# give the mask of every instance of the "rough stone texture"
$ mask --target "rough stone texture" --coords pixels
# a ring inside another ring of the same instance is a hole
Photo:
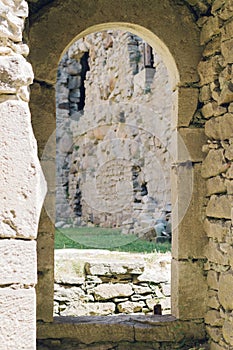
[[[180,162],[184,162],[188,160],[189,160],[193,162],[199,162],[203,160],[204,159],[204,155],[202,151],[202,146],[206,143],[207,139],[204,130],[200,128],[179,128],[179,133],[182,138],[184,142],[180,146],[181,146],[179,150],[179,144],[178,145],[178,159]],[[187,148],[185,151],[183,145],[185,144]],[[187,159],[187,153],[189,158],[190,159]]]
[[[1,38],[11,39],[14,42],[21,42],[22,40],[22,33],[24,26],[24,20],[28,15],[28,6],[26,1],[22,0],[20,1],[3,1],[3,3],[1,3],[0,11],[1,17],[0,28]]]
[[[163,51],[166,62],[174,66],[174,62],[170,60],[169,51],[173,56],[181,76],[181,84],[189,87],[199,81],[196,68],[199,61],[200,85],[209,92],[208,98],[202,95],[201,104],[215,106],[214,101],[218,104],[217,109],[213,109],[213,115],[208,114],[209,120],[217,117],[214,113],[220,110],[223,117],[225,113],[220,106],[227,109],[228,113],[232,113],[232,106],[230,88],[233,53],[231,21],[233,14],[233,7],[232,0],[204,0],[186,0],[192,10],[192,15],[186,6],[182,6],[182,2],[170,1],[158,2],[156,7],[153,2],[140,0],[129,5],[129,1],[122,1],[122,5],[115,11],[115,2],[110,0],[98,2],[90,0],[87,7],[85,2],[74,1],[58,2],[54,8],[52,2],[44,1],[38,6],[36,0],[33,0],[33,10],[30,22],[30,32],[31,58],[36,71],[36,78],[40,81],[55,82],[56,76],[57,64],[64,48],[80,33],[80,38],[84,36],[83,30],[99,23],[106,23],[97,29],[108,29],[109,22],[136,23],[145,27],[141,29],[137,25],[129,24],[122,25],[120,29],[127,30],[131,28],[138,34],[140,33],[153,44],[154,36],[144,28],[148,28],[162,40],[159,46],[167,45],[168,50]],[[1,4],[0,32],[2,37],[0,56],[16,54],[26,55],[27,49],[21,42],[23,23],[27,13],[27,5],[25,1],[14,1],[3,0]],[[211,312],[207,318],[208,322],[217,318],[219,326],[208,326],[211,350],[227,350],[232,347],[232,325],[227,313],[222,307],[220,311],[209,308]],[[118,324],[116,328],[111,328],[108,323],[104,329],[99,323],[94,325],[97,335],[92,341],[102,342],[103,335],[112,336],[105,342],[115,342],[115,349],[122,340],[128,342],[127,347],[135,344],[135,333],[133,327],[122,331],[123,326]],[[24,321],[19,321],[16,326],[6,328],[16,331],[13,339],[9,337],[0,342],[2,346],[15,349],[15,343],[20,348],[35,348],[32,337],[34,329],[26,327],[30,330],[30,336],[23,327]],[[35,237],[35,227],[27,227],[27,221],[20,220],[22,229],[19,234],[10,226],[4,230],[5,237]],[[53,323],[56,332],[53,345],[49,340],[47,348],[58,347],[60,340],[56,338],[58,333],[65,338],[70,335],[80,336],[80,331],[72,324],[69,329],[62,324],[57,330]],[[229,255],[229,249],[232,245],[232,234],[224,234],[218,229],[221,241],[214,249],[220,249],[224,257]],[[208,260],[204,267],[209,271],[213,271],[220,275],[232,272],[232,265],[223,265]],[[3,189],[9,188],[6,198],[15,198],[18,203],[22,204],[17,197],[16,190],[21,188],[19,183],[12,185],[9,181],[10,172],[3,178]],[[219,173],[204,171],[206,178],[227,175],[229,181],[232,181],[232,173],[224,167],[220,166],[222,158],[218,161],[211,156]],[[219,150],[227,160],[233,160],[230,152],[225,149],[226,144],[213,138],[206,149],[211,150]],[[157,338],[150,324],[146,330],[142,326],[136,336],[139,343],[138,333],[148,340],[147,336]],[[35,208],[32,203],[27,207],[20,205],[19,215],[28,214],[28,222],[35,222],[29,208]],[[13,177],[20,179],[22,184],[27,182],[27,171],[18,174],[18,164],[16,160]],[[3,214],[7,209],[7,221],[12,220],[10,212],[12,208],[11,201],[7,199]],[[204,46],[204,58],[200,63],[201,55],[201,50],[199,46],[199,36],[197,26],[201,28],[201,39]],[[230,223],[232,232],[232,216],[228,219],[211,218],[225,228],[225,222]],[[23,86],[17,98],[27,101],[28,95]],[[203,125],[205,121],[200,110],[195,116],[195,121]],[[205,337],[203,324],[199,323],[198,333],[191,336],[197,339],[201,333]],[[158,348],[161,345],[143,342],[144,349]],[[6,143],[11,135],[6,127],[9,119],[5,120],[2,129],[7,136]],[[17,134],[19,139],[23,140],[30,139],[28,128],[23,135]],[[84,329],[82,336],[87,339],[93,336],[93,325],[92,330],[88,332]],[[8,308],[10,321],[15,314],[16,308]],[[216,235],[216,230],[208,226],[210,241],[216,239],[211,236],[211,230]],[[166,325],[165,332],[173,335],[177,333],[177,327],[170,332]],[[22,130],[22,125],[17,124],[14,119],[15,131]],[[48,4],[47,11],[39,11],[43,4]],[[39,114],[46,109],[47,100],[42,109],[38,104]],[[10,163],[14,162],[17,157],[22,161],[23,157],[20,152]],[[30,317],[30,312],[22,302],[21,306]],[[30,142],[25,148],[29,153],[33,146]],[[79,338],[74,346],[78,347],[83,341]],[[186,328],[181,328],[183,335],[189,332]],[[220,335],[216,336],[215,328],[219,328]],[[10,96],[0,96],[4,102]],[[43,87],[49,91],[48,85],[42,83]],[[33,191],[29,195],[33,196],[34,188],[25,186]],[[46,288],[51,290],[52,277],[50,283]],[[229,146],[232,140],[224,139]],[[174,348],[174,344],[168,344],[170,349]],[[44,338],[51,336],[48,331]],[[89,34],[92,28],[87,30],[85,34]],[[10,150],[9,154],[14,155],[14,151]],[[174,79],[174,88],[178,81]],[[5,292],[9,288],[0,288]],[[43,324],[39,327],[50,327]],[[220,133],[216,129],[213,134]],[[5,295],[1,300],[6,301]],[[197,18],[197,25],[193,20]],[[186,123],[190,120],[188,115]],[[35,212],[39,214],[38,207]],[[10,140],[16,140],[11,136]],[[72,343],[67,346],[72,347]],[[18,113],[15,109],[14,114]]]
[[[106,285],[100,285],[95,288],[94,291],[95,298],[98,300],[105,300],[110,299],[116,297],[123,297],[132,295],[133,293],[132,287],[127,284],[123,284],[117,283],[118,284]]]
[[[219,291],[218,295],[219,297],[219,301],[226,311],[232,311],[233,309],[233,301],[232,286],[231,288],[233,281],[233,272],[231,271],[225,273],[220,275],[219,284]]]
[[[198,318],[205,315],[206,310],[207,288],[203,271],[203,267],[201,266],[201,262],[182,261],[178,261],[173,258],[172,263],[172,315],[174,315],[179,319],[193,319]],[[195,283],[194,285],[193,281],[192,276],[194,277]],[[200,290],[200,285],[202,287]]]
[[[35,241],[21,241],[9,240],[3,239],[5,240],[0,240],[0,285],[15,284],[23,284],[28,285],[36,283],[36,246]]]
[[[153,314],[153,307],[157,304],[161,304],[162,314],[170,314],[171,308],[170,296],[171,294],[170,282],[171,278],[171,257],[170,253],[155,253],[146,254],[132,253],[112,252],[105,250],[55,250],[55,275],[54,298],[54,315],[67,316],[102,315],[110,315],[122,313],[126,313]]]
[[[84,15],[87,10],[85,4],[73,2],[71,7],[69,2],[65,2],[62,6],[51,7],[50,11],[46,13],[37,14],[37,19],[33,24],[33,18],[31,24],[32,26],[29,35],[32,48],[31,55],[32,63],[36,70],[36,78],[41,81],[55,82],[57,64],[62,51],[76,34],[91,25],[98,23],[107,23],[112,21],[116,21],[115,15],[115,11],[112,11],[112,5],[115,9],[113,2],[105,1],[101,3],[96,3],[91,1],[89,5],[89,16]],[[157,6],[151,3],[147,3],[140,1],[130,6],[128,0],[119,8],[117,20],[129,23],[134,23],[137,16],[137,22],[155,32],[165,43],[172,42],[168,47],[174,57],[181,76],[181,83],[178,85],[184,85],[184,89],[181,88],[180,103],[179,108],[182,112],[182,104],[184,104],[182,97],[183,91],[187,88],[195,84],[198,80],[196,69],[198,63],[200,59],[200,54],[201,50],[198,41],[198,29],[193,23],[193,17],[190,17],[189,13],[186,7],[180,6],[176,7],[175,2],[158,2]],[[119,29],[126,30],[132,30],[137,34],[142,35],[144,40],[149,40],[153,47],[153,36],[143,28],[141,32],[137,26],[130,25],[130,27],[122,25]],[[172,28],[166,24],[171,5],[175,7],[175,13],[172,7],[172,19],[177,13],[179,18],[174,21]],[[162,27],[156,24],[157,30],[152,29],[155,26],[154,19],[146,23],[152,12],[154,13],[153,18],[158,17],[161,21]],[[173,63],[168,61],[170,60],[168,50],[165,54],[161,53],[165,62],[168,67],[174,67]],[[62,31],[62,35],[59,34],[61,29],[60,22],[66,27],[67,20],[69,24],[69,31]],[[173,38],[174,34],[176,37],[181,30],[182,32],[182,42]],[[173,88],[178,82],[174,77],[174,71],[170,71],[173,78]],[[109,30],[108,24],[98,27],[98,31],[102,29]],[[190,123],[190,114],[186,115],[185,124]],[[180,121],[174,118],[174,127]],[[47,43],[47,36],[48,31],[51,35]],[[183,23],[178,25],[177,32],[175,26],[177,23]],[[188,103],[184,109],[188,112]],[[193,101],[192,106],[196,106],[196,101]],[[53,42],[53,48],[51,51],[51,42]],[[186,44],[191,48],[185,49]],[[157,49],[161,52],[159,46],[154,45],[159,48]],[[74,20],[75,26],[71,25]],[[69,12],[72,7],[72,14]],[[193,24],[188,25],[189,21]],[[88,30],[85,35],[90,33]],[[193,90],[197,91],[196,86]],[[205,13],[202,7],[202,13]],[[152,11],[156,11],[157,15]],[[164,13],[164,17],[160,14]],[[71,32],[75,29],[75,33]],[[82,32],[81,37],[84,36]]]
[[[36,145],[30,123],[30,115],[27,103],[14,99],[7,98],[6,100],[0,102],[1,110],[0,129],[7,131],[2,136],[1,142],[2,166],[2,171],[0,177],[0,181],[3,185],[1,191],[0,216],[0,236],[13,238],[17,237],[28,238],[35,238],[37,233],[37,228],[41,207],[45,192],[45,187],[44,180],[36,153]]]
[[[22,33],[24,25],[24,21],[28,14],[28,3],[23,0],[1,0],[0,5],[0,100],[1,117],[0,119],[1,139],[0,143],[1,165],[0,181],[1,185],[0,196],[0,271],[0,312],[1,316],[0,329],[0,349],[4,350],[19,349],[26,349],[31,350],[36,348],[36,336],[35,321],[36,317],[35,302],[36,266],[36,241],[38,224],[40,212],[46,189],[45,182],[37,156],[37,145],[32,131],[31,118],[28,106],[29,96],[29,86],[33,80],[33,74],[31,66],[25,59],[29,51],[28,46],[22,42]]]
[[[29,289],[20,289],[0,288],[0,311],[1,315],[0,332],[0,340],[1,338],[0,347],[1,350],[12,349],[24,349],[30,350],[35,349],[35,340],[36,335],[35,324],[35,292],[33,288]]]
[[[209,178],[213,176],[219,175],[221,173],[226,172],[229,167],[224,157],[224,150],[222,149],[213,150],[211,149],[203,162],[202,169],[202,176],[205,178]]]
[[[233,115],[232,113],[228,113],[223,116],[211,119],[205,123],[205,130],[206,134],[210,139],[221,140],[229,139],[233,134]]]
[[[231,219],[232,201],[230,197],[231,196],[224,196],[226,195],[218,196],[214,195],[212,196],[211,196],[210,200],[207,206],[206,211],[207,216],[211,217],[220,218]]]
[[[60,62],[56,87],[57,97],[57,174],[56,222],[71,225],[96,224],[100,226],[122,227],[124,233],[135,233],[142,237],[145,229],[151,230],[166,204],[170,204],[170,164],[172,160],[172,131],[171,127],[173,110],[177,97],[171,89],[168,69],[157,52],[153,49],[153,68],[145,67],[143,60],[145,42],[140,38],[128,32],[110,30],[89,35],[73,44]],[[89,56],[87,73],[85,59],[87,52]],[[192,100],[197,101],[197,90],[192,96]],[[82,91],[85,84],[85,101]],[[120,54],[124,64],[118,58]],[[84,85],[83,78],[86,73]]]
[[[204,250],[207,243],[207,238],[203,228],[203,219],[204,215],[203,202],[206,191],[205,184],[201,176],[201,167],[198,163],[192,168],[189,163],[186,165],[182,165],[172,170],[172,178],[175,183],[172,188],[177,191],[179,198],[179,204],[173,207],[173,242],[172,249],[173,257],[180,259],[186,259],[190,257],[199,258],[204,258]],[[185,188],[185,190],[182,194],[181,188]],[[193,174],[190,177],[189,173]],[[189,181],[191,177],[192,181]]]
[[[207,179],[207,193],[209,197],[206,203],[206,214],[209,218],[204,221],[204,227],[209,238],[209,243],[205,250],[208,261],[205,266],[208,273],[207,281],[209,289],[208,311],[205,320],[208,325],[207,332],[210,338],[210,350],[230,349],[232,345],[232,325],[228,315],[232,308],[232,266],[231,262],[232,250],[232,161],[231,148],[233,131],[232,120],[232,110],[231,106],[233,97],[232,90],[232,44],[233,36],[232,25],[233,5],[232,0],[225,1],[217,0],[212,3],[212,15],[199,23],[202,28],[202,42],[210,42],[203,51],[207,58],[199,65],[201,80],[201,84],[205,84],[202,89],[201,101],[205,104],[201,112],[209,119],[205,124],[205,132],[209,139],[208,146],[203,148],[208,154],[203,163],[202,176]],[[215,38],[213,43],[213,34]]]
[[[225,320],[224,324],[223,325],[223,336],[226,342],[232,346],[233,344],[233,335],[232,331],[233,327],[233,319],[230,315],[229,318],[230,319]]]
[[[106,1],[97,5],[93,0],[89,5],[89,16],[84,20],[81,14],[86,14],[86,4],[79,3],[75,3],[67,1],[63,6],[57,6],[47,13],[41,16],[39,21],[35,21],[32,25],[30,31],[31,57],[36,77],[43,81],[52,82],[56,82],[56,65],[65,47],[80,33],[96,23],[118,22],[122,23],[119,29],[139,31],[133,24],[136,16],[138,25],[142,26],[141,30],[141,34],[145,40],[149,40],[150,35],[144,28],[148,28],[158,36],[167,46],[174,58],[176,62],[181,75],[181,82],[195,81],[198,79],[196,68],[200,58],[200,52],[198,32],[191,15],[185,6],[178,6],[174,3],[164,2],[153,6],[153,3],[148,3],[146,7],[144,2],[140,0],[130,8],[128,2],[124,1],[118,11],[117,20],[114,12],[115,6],[115,2],[107,3]],[[56,19],[58,17],[62,20],[64,28],[69,27],[69,31],[61,31],[60,26]],[[169,15],[173,20],[173,26],[169,26],[166,19]],[[181,36],[184,40],[177,48],[176,42]],[[108,24],[99,27],[96,31],[99,30],[109,29]],[[150,21],[151,16],[160,20],[158,22]],[[44,38],[38,46],[37,37]],[[51,41],[55,43],[56,51],[50,45]],[[182,56],[180,53],[180,45],[182,48]],[[73,8],[72,14],[68,9]],[[190,41],[190,36],[192,36],[192,44]],[[131,23],[127,29],[127,23]],[[178,24],[182,22],[182,27]],[[124,16],[127,12],[127,18]],[[47,35],[49,30],[50,36]],[[168,61],[168,56],[165,60]],[[73,13],[77,14],[75,17]]]
[[[106,342],[111,342],[115,347],[123,341],[127,341],[131,342],[129,349],[133,348],[139,343],[137,348],[146,350],[150,349],[150,342],[155,342],[153,349],[160,349],[161,343],[166,339],[167,346],[161,348],[165,350],[171,349],[176,346],[180,347],[183,340],[188,345],[191,339],[203,340],[205,337],[205,333],[203,329],[203,323],[199,321],[188,322],[176,320],[170,316],[149,316],[145,317],[135,316],[118,316],[110,318],[90,317],[81,318],[80,316],[79,320],[72,318],[64,319],[60,318],[56,318],[52,324],[39,324],[37,337],[41,345],[44,339],[56,339],[69,338],[74,340],[79,344],[90,344],[99,343],[99,347]],[[123,344],[119,349],[126,349]]]
[[[207,180],[206,184],[207,188],[207,195],[217,194],[226,193],[227,191],[227,186],[225,181],[224,178],[223,178],[219,176],[215,176]]]
[[[10,56],[0,56],[0,94],[13,94],[18,92],[18,89],[24,86],[27,86],[32,83],[33,79],[33,74],[31,66],[22,55],[17,54]]]

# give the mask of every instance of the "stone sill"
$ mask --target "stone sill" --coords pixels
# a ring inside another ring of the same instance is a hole
[[[130,342],[140,341],[145,342],[184,342],[192,340],[204,340],[206,337],[204,323],[202,319],[187,321],[178,320],[174,317],[169,315],[160,316],[156,315],[148,316],[131,316],[121,315],[119,316],[96,316],[68,317],[55,317],[53,323],[45,323],[38,320],[37,327],[37,339],[72,339],[84,344],[107,342],[121,342],[125,341]]]

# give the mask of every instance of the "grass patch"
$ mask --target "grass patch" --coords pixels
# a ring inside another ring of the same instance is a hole
[[[85,249],[106,249],[112,251],[132,252],[145,253],[150,253],[154,251],[166,252],[171,250],[171,245],[169,242],[161,243],[150,242],[143,239],[139,239],[137,236],[132,234],[128,235],[122,235],[120,229],[114,229],[95,227],[81,227],[79,228],[64,228],[56,229],[55,240],[55,249],[64,249],[68,248]]]

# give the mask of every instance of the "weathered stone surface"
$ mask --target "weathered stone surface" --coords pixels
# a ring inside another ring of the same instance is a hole
[[[206,184],[207,188],[207,195],[217,194],[222,193],[226,193],[227,188],[226,185],[225,180],[219,176],[217,176],[212,178],[211,178],[207,180]]]
[[[80,287],[72,286],[61,286],[57,284],[54,287],[54,292],[56,292],[54,296],[54,299],[57,301],[63,301],[61,302],[67,301],[65,302],[81,301],[85,299],[85,294],[84,290]]]
[[[56,189],[56,176],[54,176],[56,171],[55,168],[56,167],[55,160],[47,159],[43,159],[41,162],[41,166],[47,183],[48,191],[55,191]]]
[[[59,333],[59,338],[64,338],[77,339],[80,343],[89,344],[97,342],[109,341],[113,342],[124,341],[134,341],[134,331],[131,323],[127,319],[120,317],[122,316],[105,318],[96,316],[85,317],[75,318],[65,318],[67,319],[55,318],[54,323],[46,323],[38,325],[38,331],[37,338],[40,339],[56,339]]]
[[[137,349],[141,349],[139,342],[145,341],[145,349],[148,349],[148,341],[170,341],[172,342],[182,340],[184,339],[184,334],[187,339],[194,339],[203,340],[205,337],[205,332],[203,322],[184,322],[177,320],[170,316],[152,316],[140,317],[124,315],[110,318],[90,317],[80,317],[78,321],[74,318],[65,318],[67,319],[56,318],[53,323],[38,324],[38,339],[57,339],[57,335],[59,334],[59,338],[68,338],[79,341],[79,343],[90,344],[111,341],[109,342],[128,341],[135,342],[134,329],[136,333]],[[125,349],[123,346],[121,350]]]
[[[225,153],[225,157],[229,160],[233,160],[233,141],[229,146],[228,148],[227,146]]]
[[[229,257],[222,253],[220,249],[218,243],[214,243],[214,242],[210,240],[208,245],[206,248],[206,256],[208,260],[217,264],[224,265],[228,265],[229,263]]]
[[[223,116],[211,119],[205,123],[205,131],[207,136],[212,139],[221,140],[229,139],[233,134],[233,114],[229,113],[228,113]]]
[[[229,103],[233,101],[233,83],[231,82],[225,82],[225,84],[221,92],[219,99],[219,104],[221,105],[227,103]]]
[[[183,319],[185,320],[199,318],[204,316],[206,311],[207,285],[206,279],[203,273],[203,268],[202,264],[198,262],[180,261],[173,259],[172,262],[172,285],[171,283],[172,293],[171,297],[172,299],[172,314],[179,319]],[[196,276],[193,280],[190,276]]]
[[[179,98],[180,104],[178,122],[178,126],[182,127],[183,126],[189,126],[197,107],[198,97],[198,91],[197,89],[189,88],[180,88],[179,91]]]
[[[210,350],[227,350],[227,348],[225,347],[223,347],[222,343],[220,346],[218,343],[211,341],[210,344]]]
[[[117,283],[115,284],[108,284],[110,285],[103,284],[98,286],[94,288],[94,295],[96,300],[107,300],[116,297],[120,297],[129,296],[133,294],[133,290],[131,286],[127,284],[123,284]]]
[[[162,291],[165,296],[170,296],[171,294],[171,285],[169,284],[162,284]]]
[[[201,176],[201,164],[195,164],[194,168],[187,166],[188,167],[182,166],[176,170],[176,168],[172,169],[172,179],[175,183],[172,182],[173,191],[176,191],[177,195],[174,199],[173,212],[173,243],[173,257],[177,259],[188,259],[189,257],[200,258],[204,257],[204,251],[207,240],[206,233],[204,232],[202,219],[204,216],[204,198],[206,194],[206,186],[204,181]],[[184,189],[185,187],[185,191],[181,191]]]
[[[207,216],[211,217],[220,218],[231,219],[231,215],[232,203],[230,199],[230,196],[223,195],[221,196],[212,195],[206,209],[206,212]]]
[[[218,77],[218,71],[220,67],[219,60],[217,56],[215,56],[210,59],[211,60],[205,61],[201,61],[198,66],[198,70],[200,77],[200,82],[201,86],[212,82]]]
[[[208,272],[207,279],[207,283],[210,288],[216,290],[218,290],[219,285],[218,280],[218,276],[217,272],[216,272],[212,270],[211,270],[209,271]]]
[[[223,330],[223,336],[225,340],[229,345],[233,345],[233,317],[228,317],[230,318],[224,321],[222,332]]]
[[[88,274],[93,275],[102,275],[109,276],[121,274],[132,274],[139,275],[143,272],[145,264],[143,260],[141,259],[142,260],[134,263],[132,262],[123,261],[121,262],[112,260],[111,262],[87,262],[85,265],[85,269]]]
[[[231,39],[226,41],[225,41],[221,43],[221,48],[222,54],[227,64],[228,63],[233,63],[233,39]]]
[[[183,150],[183,144],[178,144],[178,161],[182,162],[185,161],[190,160],[194,162],[197,162],[203,160],[204,156],[202,149],[203,145],[207,142],[207,139],[205,134],[204,129],[198,128],[179,128],[179,133],[183,140],[185,146],[186,146],[187,150]],[[187,151],[188,153],[188,158],[187,155]]]
[[[140,294],[142,295],[146,294],[151,293],[151,288],[150,288],[147,286],[134,285],[133,288],[133,289],[136,294]]]
[[[115,303],[111,302],[95,302],[97,303],[91,302],[83,303],[79,301],[80,302],[72,303],[66,308],[65,309],[65,310],[60,312],[61,316],[71,316],[75,317],[86,316],[106,316],[111,315],[115,313],[115,307],[116,309]]]
[[[217,16],[215,17],[209,17],[205,24],[203,25],[200,37],[200,41],[201,45],[203,45],[207,42],[211,40],[212,37],[220,32],[219,25],[219,20]]]
[[[42,320],[45,322],[52,322],[53,320],[53,316],[54,294],[54,272],[53,265],[48,269],[43,269],[38,271],[38,282],[36,286],[36,291],[37,310],[36,314],[37,320]]]
[[[31,350],[35,348],[36,335],[35,328],[36,327],[35,322],[35,292],[33,288],[29,289],[19,289],[15,290],[8,288],[0,288],[0,312],[1,316],[0,331],[1,338],[0,347],[1,350],[18,348],[19,349]]]
[[[33,74],[31,66],[21,55],[14,55],[12,56],[0,56],[0,93],[5,94],[11,93],[16,93],[21,86],[27,86],[32,83],[33,79]]]
[[[222,41],[228,40],[232,38],[233,30],[233,20],[228,21],[230,22],[224,23],[226,24],[222,27],[221,32],[221,37]]]
[[[231,165],[228,167],[228,169],[226,173],[226,178],[231,179],[233,179],[233,163],[231,162],[227,165]],[[230,199],[230,196],[229,197]]]
[[[233,283],[233,272],[231,271],[230,271],[220,274],[219,283],[219,290],[218,294],[219,300],[221,304],[227,312],[228,311],[233,310],[233,291],[232,287]]]
[[[233,193],[233,181],[232,180],[228,180],[227,178],[226,182],[227,194],[232,195]]]
[[[230,223],[225,221],[217,220],[205,219],[204,223],[204,227],[206,232],[209,238],[210,237],[216,239],[220,242],[224,240],[226,235],[230,233]]]
[[[0,240],[0,284],[4,285],[11,284],[21,284],[32,285],[36,283],[36,245],[35,241],[28,241],[16,240],[18,241],[3,239],[5,240]]]
[[[56,137],[55,139],[56,122],[55,115],[56,117],[55,102],[55,89],[52,87],[47,87],[42,84],[35,83],[30,87],[31,93],[30,104],[30,108],[32,116],[32,124],[36,139],[38,143],[38,152],[40,159],[44,151],[46,151],[45,156],[53,157],[54,160],[56,156]],[[41,106],[43,106],[43,117],[41,111]]]
[[[200,58],[199,38],[198,31],[188,10],[183,5],[181,12],[181,7],[171,3],[166,3],[165,9],[162,3],[153,8],[151,4],[147,6],[141,1],[131,8],[125,3],[120,7],[118,21],[123,23],[126,11],[128,15],[128,23],[134,23],[135,10],[139,13],[141,18],[139,22],[144,28],[138,29],[138,35],[144,36],[149,41],[148,35],[143,29],[149,27],[152,32],[154,31],[159,38],[165,42],[174,57],[181,74],[181,82],[197,81],[196,66]],[[56,78],[56,65],[62,52],[66,46],[66,43],[71,42],[75,36],[85,28],[93,26],[94,14],[101,13],[101,5],[96,5],[91,6],[91,15],[85,21],[78,14],[86,11],[85,5],[76,5],[72,2],[76,16],[69,14],[70,3],[66,2],[65,7],[58,6],[50,11],[46,17],[42,16],[41,21],[35,21],[32,26],[30,32],[30,42],[32,47],[31,54],[31,60],[35,62],[36,74],[37,78],[44,81],[55,82]],[[105,4],[105,11],[103,15],[102,23],[107,23],[95,30],[102,30],[109,29],[108,22],[115,22],[114,10],[114,3]],[[149,26],[148,19],[151,14],[153,10],[153,16],[161,17],[161,12],[168,16],[168,11],[174,19],[174,25],[171,27],[164,23],[167,21],[162,20]],[[182,43],[182,50],[177,50],[176,39],[179,35],[185,39]],[[58,23],[57,18],[61,19],[64,27],[68,26],[70,30],[66,32],[62,31]],[[50,45],[51,39],[55,44],[56,50],[51,50]],[[48,29],[50,33],[50,41],[45,40]],[[39,40],[41,47],[39,48],[35,45]],[[192,46],[189,40],[192,33]],[[77,26],[74,31],[72,23]],[[127,30],[132,30],[131,25]],[[182,22],[182,26],[177,25]],[[125,25],[125,31],[128,27]]]
[[[211,338],[212,339],[216,342],[219,342],[221,338],[221,328],[217,327],[211,327],[207,326],[206,329],[208,333],[208,334]]]
[[[229,166],[228,165],[225,160],[224,155],[224,150],[222,149],[213,150],[211,149],[203,162],[202,167],[202,174],[203,178],[209,178],[220,174],[221,173],[226,172]]]
[[[205,118],[209,118],[214,116],[218,116],[223,114],[227,112],[226,108],[219,106],[217,102],[215,100],[214,102],[210,102],[206,104],[202,107],[202,113]]]
[[[210,325],[213,326],[222,326],[224,322],[224,320],[225,319],[221,318],[220,312],[216,310],[210,310],[206,313],[205,318],[205,322]]]
[[[227,19],[232,18],[233,14],[233,7],[232,0],[226,0],[219,14],[219,17],[224,20],[229,20]]]
[[[2,170],[0,176],[1,190],[0,213],[0,237],[10,237],[35,238],[37,234],[37,229],[40,212],[45,193],[45,182],[37,156],[37,152],[35,140],[32,131],[30,119],[30,115],[27,103],[15,100],[9,100],[0,103],[1,107],[0,129],[6,131],[2,134],[1,143],[1,148],[2,160],[1,164]]]
[[[204,339],[205,335],[204,334],[204,329],[202,330],[200,329],[200,325],[194,322],[191,323],[187,322],[182,324],[182,321],[178,320],[173,324],[166,324],[166,317],[170,316],[160,316],[160,318],[153,316],[152,317],[149,322],[145,317],[143,321],[142,318],[140,324],[135,324],[135,337],[137,341],[158,341],[162,342],[167,341],[179,341],[184,338],[184,334],[186,339],[190,339],[198,337],[200,339]],[[152,326],[155,326],[154,330],[151,329]]]
[[[144,272],[140,275],[137,277],[137,281],[140,282],[151,282],[155,283],[166,282],[170,280],[170,269],[167,267],[166,269],[158,268],[159,267],[155,268],[151,267],[152,268],[145,268]]]
[[[221,39],[220,36],[216,36],[218,37],[212,38],[212,39],[204,48],[203,55],[204,57],[208,57],[214,55],[215,53],[219,53],[221,51],[220,46]],[[208,100],[207,98],[206,100]]]
[[[131,313],[140,312],[145,304],[143,301],[135,302],[127,301],[125,302],[119,303],[117,307],[119,311],[119,312],[127,314]]]
[[[22,39],[22,33],[24,25],[24,20],[28,15],[28,6],[26,1],[18,1],[14,3],[3,1],[5,2],[1,3],[0,10],[1,21],[0,22],[0,30],[1,38],[8,38],[16,42],[20,42]]]

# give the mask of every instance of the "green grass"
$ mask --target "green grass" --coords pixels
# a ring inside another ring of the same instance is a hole
[[[135,235],[130,234],[130,235],[121,234],[121,229],[112,229],[96,227],[80,227],[78,228],[61,228],[56,230],[55,239],[55,249],[73,248],[80,249],[106,249],[112,251],[133,252],[146,253],[150,253],[154,251],[166,252],[171,250],[171,244],[167,242],[165,243],[160,243],[150,242],[139,238]]]

